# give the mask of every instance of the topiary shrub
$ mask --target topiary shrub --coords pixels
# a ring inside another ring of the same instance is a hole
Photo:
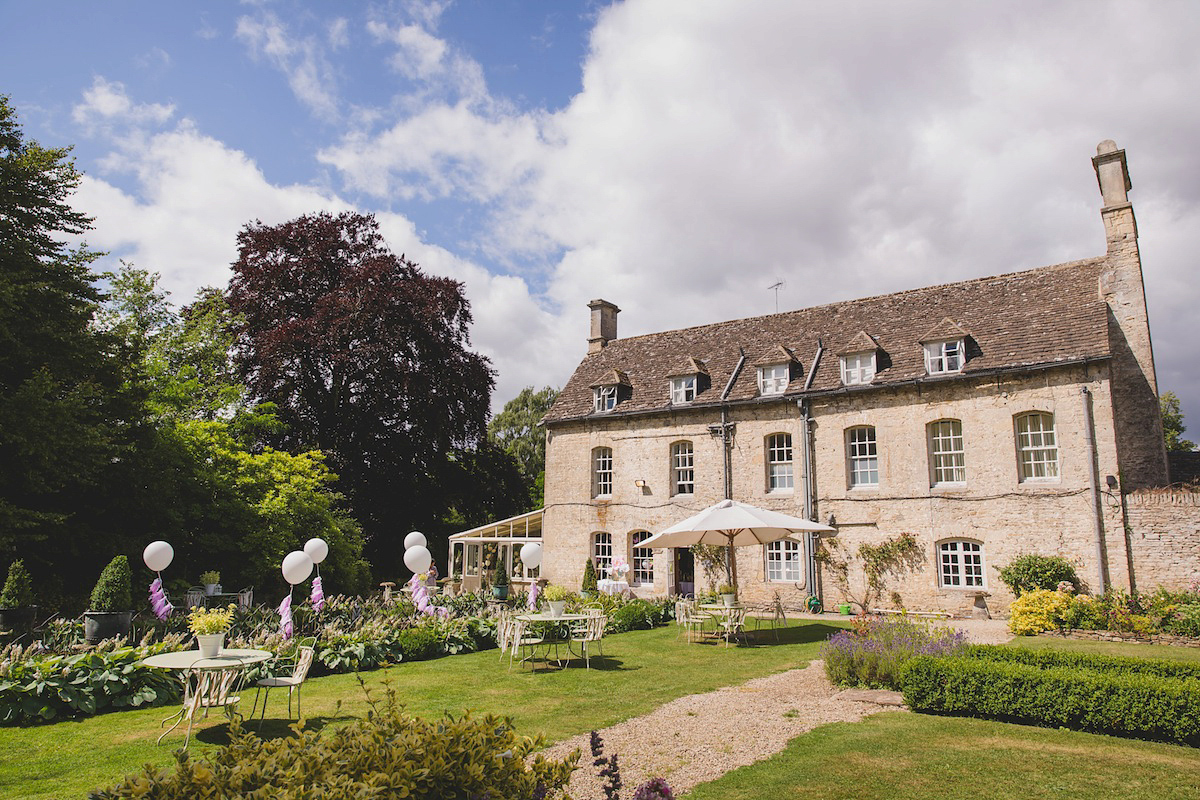
[[[442,654],[442,644],[435,632],[426,626],[417,626],[398,632],[395,636],[395,640],[405,661],[414,661],[428,659]]]
[[[16,559],[11,563],[3,590],[0,594],[0,608],[12,609],[29,607],[33,604],[33,593],[31,576],[21,559]]]
[[[598,590],[597,583],[597,577],[594,564],[592,559],[588,558],[585,563],[581,587],[581,591],[594,593]]]
[[[487,715],[477,719],[468,714],[429,722],[403,714],[390,687],[382,704],[369,699],[371,714],[346,726],[307,732],[295,725],[296,736],[264,741],[234,722],[230,729],[231,743],[194,762],[183,749],[176,752],[176,766],[167,769],[147,765],[140,774],[130,775],[113,788],[92,793],[94,800],[152,797],[161,800],[188,800],[201,797],[269,797],[275,800],[296,800],[313,797],[403,797],[409,800],[440,800],[444,798],[524,798],[554,796],[565,786],[580,755],[578,750],[559,762],[535,753],[545,745],[543,737],[517,736],[510,718]]]
[[[1032,553],[1018,557],[999,571],[1000,579],[1018,596],[1031,590],[1056,590],[1061,582],[1068,581],[1077,591],[1081,585],[1072,565],[1061,556],[1048,556]]]
[[[126,556],[120,555],[113,558],[103,570],[91,595],[89,610],[97,612],[118,612],[132,609],[131,570]]]
[[[1012,633],[1019,635],[1035,635],[1042,632],[1056,629],[1062,626],[1063,613],[1072,605],[1070,596],[1062,592],[1034,589],[1021,594],[1010,606],[1010,614],[1009,627]]]

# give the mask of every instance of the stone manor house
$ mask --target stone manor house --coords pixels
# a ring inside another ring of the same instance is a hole
[[[615,304],[593,300],[589,349],[543,422],[547,438],[544,510],[452,537],[467,581],[480,574],[480,553],[469,542],[495,542],[509,564],[520,542],[540,538],[545,548],[540,577],[578,588],[586,559],[603,568],[624,556],[633,591],[649,595],[687,591],[705,577],[689,550],[650,550],[638,546],[646,537],[726,497],[830,524],[843,553],[908,532],[922,550],[921,565],[891,584],[878,606],[958,612],[984,601],[998,613],[1012,600],[997,570],[1025,553],[1059,554],[1072,561],[1090,592],[1183,584],[1200,578],[1200,528],[1194,494],[1162,495],[1168,472],[1126,156],[1109,140],[1092,160],[1102,194],[1106,253],[1097,258],[812,308],[619,339]],[[844,598],[815,559],[813,534],[735,551],[743,596],[756,601],[778,594],[793,608],[815,593],[829,607]]]

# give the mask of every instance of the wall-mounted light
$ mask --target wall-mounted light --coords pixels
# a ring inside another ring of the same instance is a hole
[[[1109,488],[1115,490],[1118,485],[1118,480],[1116,476],[1110,474],[1106,476],[1106,483]]]
[[[639,479],[634,481],[635,487],[639,489],[644,489],[647,485],[645,480]]]
[[[836,521],[835,516],[832,512],[828,515],[827,524],[830,527],[836,527]]]

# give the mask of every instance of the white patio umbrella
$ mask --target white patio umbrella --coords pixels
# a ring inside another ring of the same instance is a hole
[[[793,533],[810,531],[831,532],[834,528],[801,518],[726,499],[661,531],[640,543],[639,547],[654,548],[670,548],[704,544],[725,546],[729,548],[727,566],[730,582],[736,588],[736,564],[732,552],[733,547],[765,544],[785,538]]]

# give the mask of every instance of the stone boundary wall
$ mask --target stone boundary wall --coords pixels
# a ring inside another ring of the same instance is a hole
[[[1147,634],[1125,633],[1113,631],[1087,630],[1072,630],[1045,632],[1038,635],[1044,637],[1114,642],[1133,644],[1153,644],[1200,648],[1200,639],[1172,634]]]
[[[1125,496],[1129,543],[1136,587],[1141,592],[1152,591],[1160,586],[1176,591],[1183,590],[1200,581],[1200,492],[1179,488],[1137,490]]]

